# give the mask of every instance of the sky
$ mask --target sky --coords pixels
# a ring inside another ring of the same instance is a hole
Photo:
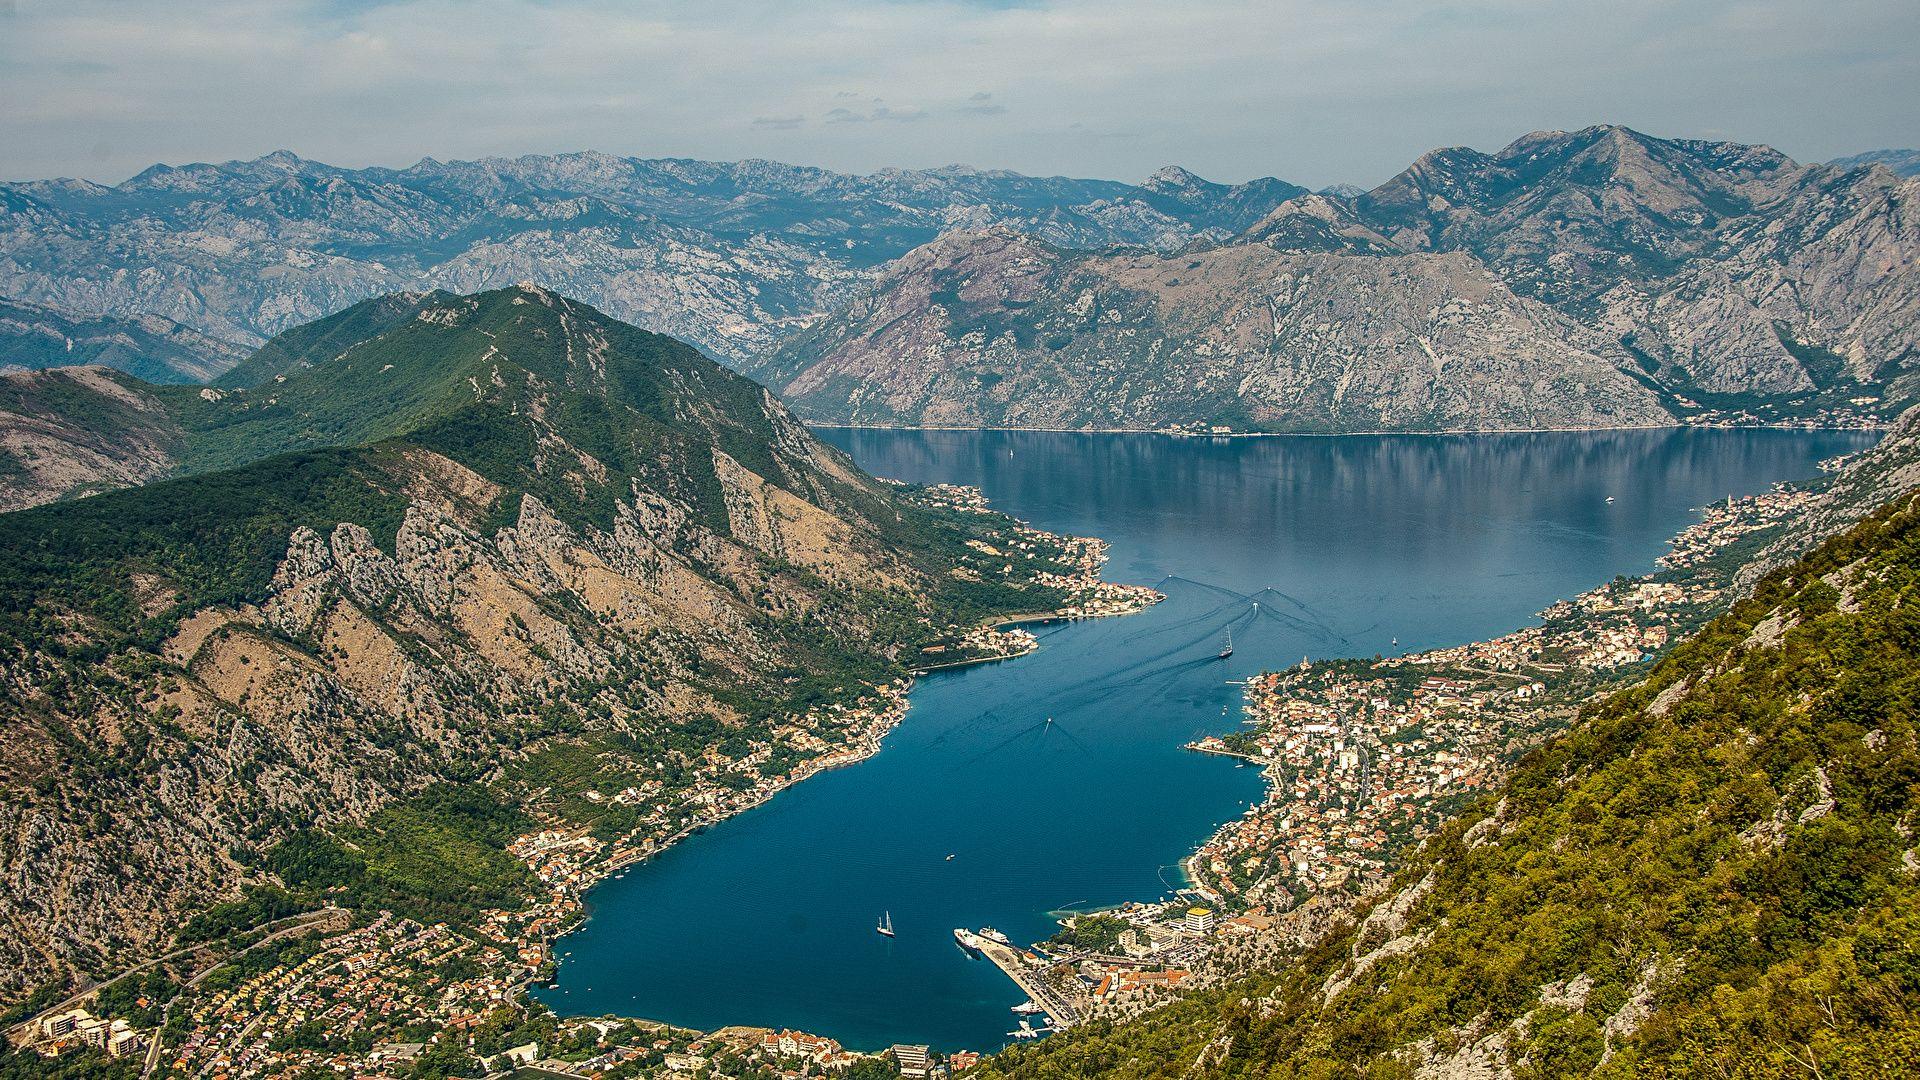
[[[1427,149],[1458,144],[1493,150],[1528,131],[1618,122],[1655,135],[1769,143],[1804,161],[1920,141],[1920,1],[1898,0],[823,0],[0,0],[0,179],[78,176],[112,184],[151,164],[250,158],[281,148],[344,167],[590,149],[640,157],[767,158],[854,172],[960,163],[1025,172],[1136,180],[1171,162],[1226,183],[1270,174],[1311,186],[1381,182]]]

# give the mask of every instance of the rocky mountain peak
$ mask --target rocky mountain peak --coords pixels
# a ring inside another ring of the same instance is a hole
[[[1183,192],[1191,192],[1217,186],[1178,165],[1170,164],[1156,171],[1143,180],[1140,186],[1149,190],[1166,193]]]

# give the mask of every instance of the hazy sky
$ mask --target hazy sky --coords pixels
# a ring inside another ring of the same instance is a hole
[[[1434,145],[1497,147],[1525,131],[1618,121],[1654,134],[1767,142],[1807,161],[1920,140],[1920,0],[1227,0],[1183,3],[1178,0],[774,0],[390,0],[0,0],[0,178],[77,175],[113,183],[149,164],[250,157],[281,148],[349,166],[588,148],[638,156],[763,157],[853,171],[959,162],[1031,172],[1137,179],[1169,161],[1228,182],[1269,174],[1311,185],[1379,182]]]

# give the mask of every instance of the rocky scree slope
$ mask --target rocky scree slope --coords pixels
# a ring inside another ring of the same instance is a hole
[[[1530,134],[1493,155],[1458,148],[1430,152],[1390,181],[1362,195],[1308,194],[1289,200],[1233,241],[1162,254],[1078,253],[995,229],[949,236],[891,266],[863,297],[748,367],[818,420],[875,423],[995,423],[1127,428],[1221,424],[1255,430],[1419,430],[1657,423],[1717,410],[1779,419],[1845,411],[1892,416],[1920,396],[1920,183],[1879,166],[1801,165],[1766,147],[1653,138],[1620,127]],[[1028,410],[1001,418],[1002,406],[1018,401]]]
[[[723,163],[582,153],[445,163],[428,159],[406,169],[340,169],[280,151],[253,161],[154,167],[114,187],[63,179],[0,184],[0,295],[102,315],[160,315],[222,339],[249,345],[373,295],[438,287],[464,293],[530,279],[733,361],[766,348],[839,303],[878,266],[948,230],[1008,223],[1058,243],[1087,247],[1131,243],[1166,250],[1239,232],[1302,189],[1271,178],[1237,186],[1210,184],[1179,169],[1164,170],[1140,185],[953,167],[855,176],[764,161]]]
[[[1054,606],[1058,593],[1018,574],[991,580],[965,567],[1004,519],[921,510],[817,440],[764,390],[680,344],[534,287],[395,300],[371,324],[405,308],[412,316],[351,345],[326,325],[308,333],[336,354],[246,389],[193,391],[172,454],[211,471],[0,517],[0,725],[10,749],[0,760],[0,998],[64,976],[94,975],[161,947],[191,912],[276,878],[266,857],[300,830],[346,828],[437,783],[471,784],[561,745],[670,785],[713,755],[761,747],[788,764],[826,752],[832,740],[792,732],[789,717],[858,696],[905,671],[898,655],[988,615]],[[502,898],[498,846],[453,845],[454,826],[431,816],[399,851],[448,911]],[[105,395],[136,411],[145,392],[91,369],[35,376],[112,383]],[[457,785],[431,805],[485,818],[507,811],[467,806]]]
[[[1908,493],[1804,558],[1764,576],[1751,596],[1673,651],[1639,684],[1591,707],[1577,729],[1526,755],[1501,789],[1423,845],[1380,896],[1273,974],[1259,975],[1193,996],[1133,1022],[1094,1024],[994,1058],[985,1075],[1024,1077],[1778,1077],[1884,1077],[1920,1052],[1920,855],[1913,830],[1920,805],[1920,740],[1913,705],[1919,686],[1920,501]]]

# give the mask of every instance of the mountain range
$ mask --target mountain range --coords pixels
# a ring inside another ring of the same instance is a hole
[[[679,343],[530,285],[470,295],[422,293],[372,300],[278,337],[229,375],[259,374],[257,384],[159,387],[97,366],[15,374],[0,384],[0,418],[37,424],[40,456],[69,455],[60,469],[0,456],[0,486],[16,506],[65,493],[46,481],[139,486],[0,515],[0,865],[0,999],[161,949],[190,919],[225,902],[277,904],[280,886],[443,917],[517,899],[531,886],[497,830],[542,821],[618,833],[647,824],[666,835],[761,784],[790,782],[825,756],[871,742],[908,659],[993,615],[1058,607],[1063,592],[1041,577],[1074,569],[998,515],[940,510],[867,476],[813,436],[762,388]],[[982,555],[1018,541],[1033,555],[1019,562]]]
[[[113,188],[71,179],[0,184],[0,295],[52,310],[22,335],[43,343],[78,341],[58,320],[160,318],[244,347],[373,295],[441,289],[462,293],[530,279],[696,345],[777,388],[807,419],[837,423],[1318,431],[1605,427],[1725,420],[1860,422],[1889,418],[1920,397],[1914,374],[1920,306],[1910,268],[1920,255],[1910,156],[1887,150],[1823,165],[1802,165],[1765,146],[1654,137],[1608,126],[1528,135],[1491,154],[1464,148],[1435,149],[1377,188],[1310,191],[1274,178],[1223,186],[1170,166],[1135,184],[950,167],[855,176],[775,163],[619,158],[597,152],[344,170],[280,152],[252,161],[154,167]],[[176,370],[210,372],[235,357],[231,349]],[[41,366],[44,346],[14,366]]]
[[[896,262],[854,303],[743,368],[777,388],[806,418],[837,423],[1146,428],[1191,425],[1274,431],[1434,430],[1666,424],[1688,419],[1892,416],[1920,394],[1920,183],[1880,165],[1801,165],[1766,147],[1650,137],[1622,127],[1528,134],[1493,155],[1461,148],[1431,151],[1390,181],[1362,194],[1317,193],[1292,198],[1240,235],[1171,252],[1069,250],[1004,227],[952,233]]]
[[[1271,178],[1228,187],[1171,167],[1137,185],[970,169],[886,170],[862,177],[750,159],[738,163],[626,158],[591,152],[462,162],[422,161],[406,169],[332,167],[282,151],[252,161],[153,167],[113,187],[73,179],[0,184],[0,295],[71,311],[120,316],[159,315],[247,346],[376,294],[438,288],[468,292],[531,279],[657,331],[674,334],[722,358],[740,360],[838,305],[879,266],[948,230],[1006,224],[1068,246],[1141,245],[1163,250],[1238,233],[1303,189]]]
[[[115,368],[154,383],[193,383],[209,381],[246,355],[244,348],[155,315],[139,314],[122,317],[99,315],[74,315],[52,308],[0,299],[0,372],[95,364]]]

